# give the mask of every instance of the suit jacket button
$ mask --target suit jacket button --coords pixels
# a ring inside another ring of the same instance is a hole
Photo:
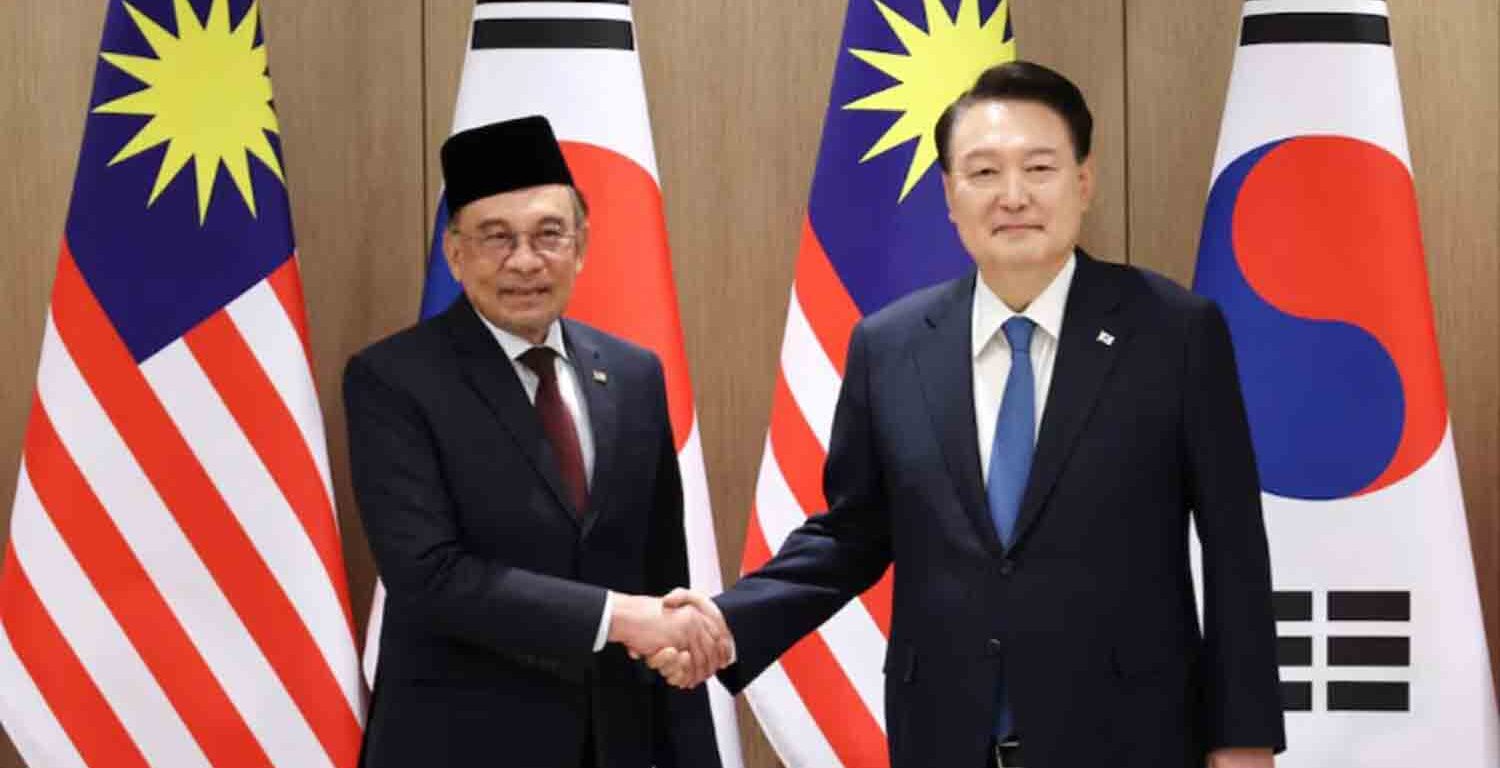
[[[991,638],[986,643],[986,654],[991,657],[998,656],[1003,652],[1003,644],[999,639]]]
[[[1010,559],[1003,559],[999,566],[999,573],[1003,576],[1009,576],[1014,573],[1016,566],[1014,561]]]

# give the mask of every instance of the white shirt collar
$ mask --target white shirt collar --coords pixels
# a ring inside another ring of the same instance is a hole
[[[1020,313],[1013,311],[990,289],[981,276],[976,276],[972,315],[971,354],[976,358],[985,349],[1006,321],[1019,314],[1031,320],[1054,341],[1059,339],[1066,301],[1076,269],[1077,260],[1076,252],[1070,255],[1050,284]]]
[[[536,345],[531,342],[495,325],[475,308],[475,313],[495,338],[510,360],[514,361]],[[545,339],[542,345],[551,349],[562,359],[568,360],[569,356],[563,339],[560,322],[555,320],[550,325]]]

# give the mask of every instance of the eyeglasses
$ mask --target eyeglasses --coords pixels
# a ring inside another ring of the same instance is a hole
[[[476,236],[460,233],[460,236],[474,243],[477,254],[484,259],[497,263],[502,263],[511,257],[516,251],[523,239],[527,242],[533,252],[544,257],[555,257],[569,254],[577,241],[577,233],[551,229],[545,229],[537,231],[517,232],[493,232]]]

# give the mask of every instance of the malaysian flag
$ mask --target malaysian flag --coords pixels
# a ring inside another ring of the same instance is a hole
[[[50,307],[0,583],[0,722],[31,766],[352,766],[356,765],[364,702],[321,421],[310,365],[307,329],[258,6],[249,0],[111,0]]]
[[[850,0],[794,278],[768,433],[743,555],[743,571],[758,569],[806,517],[826,509],[820,478],[852,328],[861,317],[914,290],[956,276],[973,266],[948,219],[939,176],[933,128],[940,114],[985,68],[1016,57],[1007,0]],[[790,768],[871,767],[889,765],[884,727],[881,664],[890,627],[891,579],[890,574],[783,655],[747,689],[749,701],[777,754]]]
[[[711,594],[721,591],[722,581],[699,430],[678,307],[642,71],[636,48],[636,29],[629,0],[573,0],[514,3],[477,0],[453,119],[453,132],[533,114],[545,115],[556,133],[573,176],[591,208],[588,250],[566,314],[653,350],[662,361],[684,495],[684,519],[691,587]],[[461,292],[443,257],[441,241],[449,216],[445,196],[438,201],[421,308],[423,319],[444,311]],[[716,679],[707,683],[720,757],[725,768],[738,768],[743,762],[733,699]],[[378,582],[366,638],[365,672],[372,685],[377,671],[385,592]]]

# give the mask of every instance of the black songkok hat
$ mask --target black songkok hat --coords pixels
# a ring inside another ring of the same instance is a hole
[[[455,133],[444,142],[440,153],[449,211],[454,216],[466,204],[488,196],[531,187],[551,184],[574,185],[573,179],[549,122],[542,116],[535,115],[486,125]]]

